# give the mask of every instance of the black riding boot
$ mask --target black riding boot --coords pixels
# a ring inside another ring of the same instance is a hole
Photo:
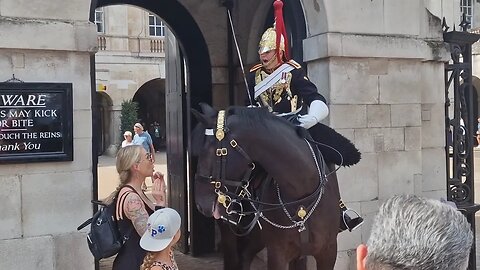
[[[341,211],[340,222],[340,226],[339,231],[341,232],[348,229],[350,232],[354,230],[364,223],[362,222],[364,222],[363,218],[358,215],[358,213],[353,210],[347,208],[341,199],[340,198],[339,204]],[[352,218],[348,215],[349,211],[354,213],[357,217]]]

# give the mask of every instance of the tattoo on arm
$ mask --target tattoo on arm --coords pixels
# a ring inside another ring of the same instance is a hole
[[[139,195],[134,193],[130,193],[125,199],[124,208],[125,213],[127,217],[131,220],[134,227],[138,234],[142,236],[146,230],[147,222],[149,216],[145,208],[144,204]]]

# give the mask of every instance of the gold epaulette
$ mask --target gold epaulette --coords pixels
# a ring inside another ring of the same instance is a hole
[[[296,69],[300,69],[301,67],[301,65],[292,59],[287,62],[287,63],[294,67]]]
[[[251,70],[248,72],[253,72],[261,68],[262,66],[262,64],[260,63],[255,65],[250,69]]]

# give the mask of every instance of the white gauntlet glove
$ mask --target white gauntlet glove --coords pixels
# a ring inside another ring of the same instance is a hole
[[[300,123],[300,126],[305,128],[308,129],[320,122],[322,120],[327,116],[328,116],[329,110],[327,106],[323,101],[319,100],[315,100],[311,102],[308,112],[308,114],[304,115],[300,115],[298,119]]]

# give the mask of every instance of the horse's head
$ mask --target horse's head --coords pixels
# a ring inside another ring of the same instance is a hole
[[[192,135],[192,141],[193,155],[198,158],[197,169],[195,177],[194,192],[196,205],[199,211],[204,215],[208,217],[213,216],[218,219],[222,216],[225,216],[233,199],[242,191],[242,187],[249,178],[254,166],[252,161],[244,150],[237,143],[236,139],[239,135],[241,125],[234,116],[229,116],[227,111],[217,111],[205,104],[201,104],[202,109],[202,113],[195,110],[191,110],[199,123],[195,128]]]

